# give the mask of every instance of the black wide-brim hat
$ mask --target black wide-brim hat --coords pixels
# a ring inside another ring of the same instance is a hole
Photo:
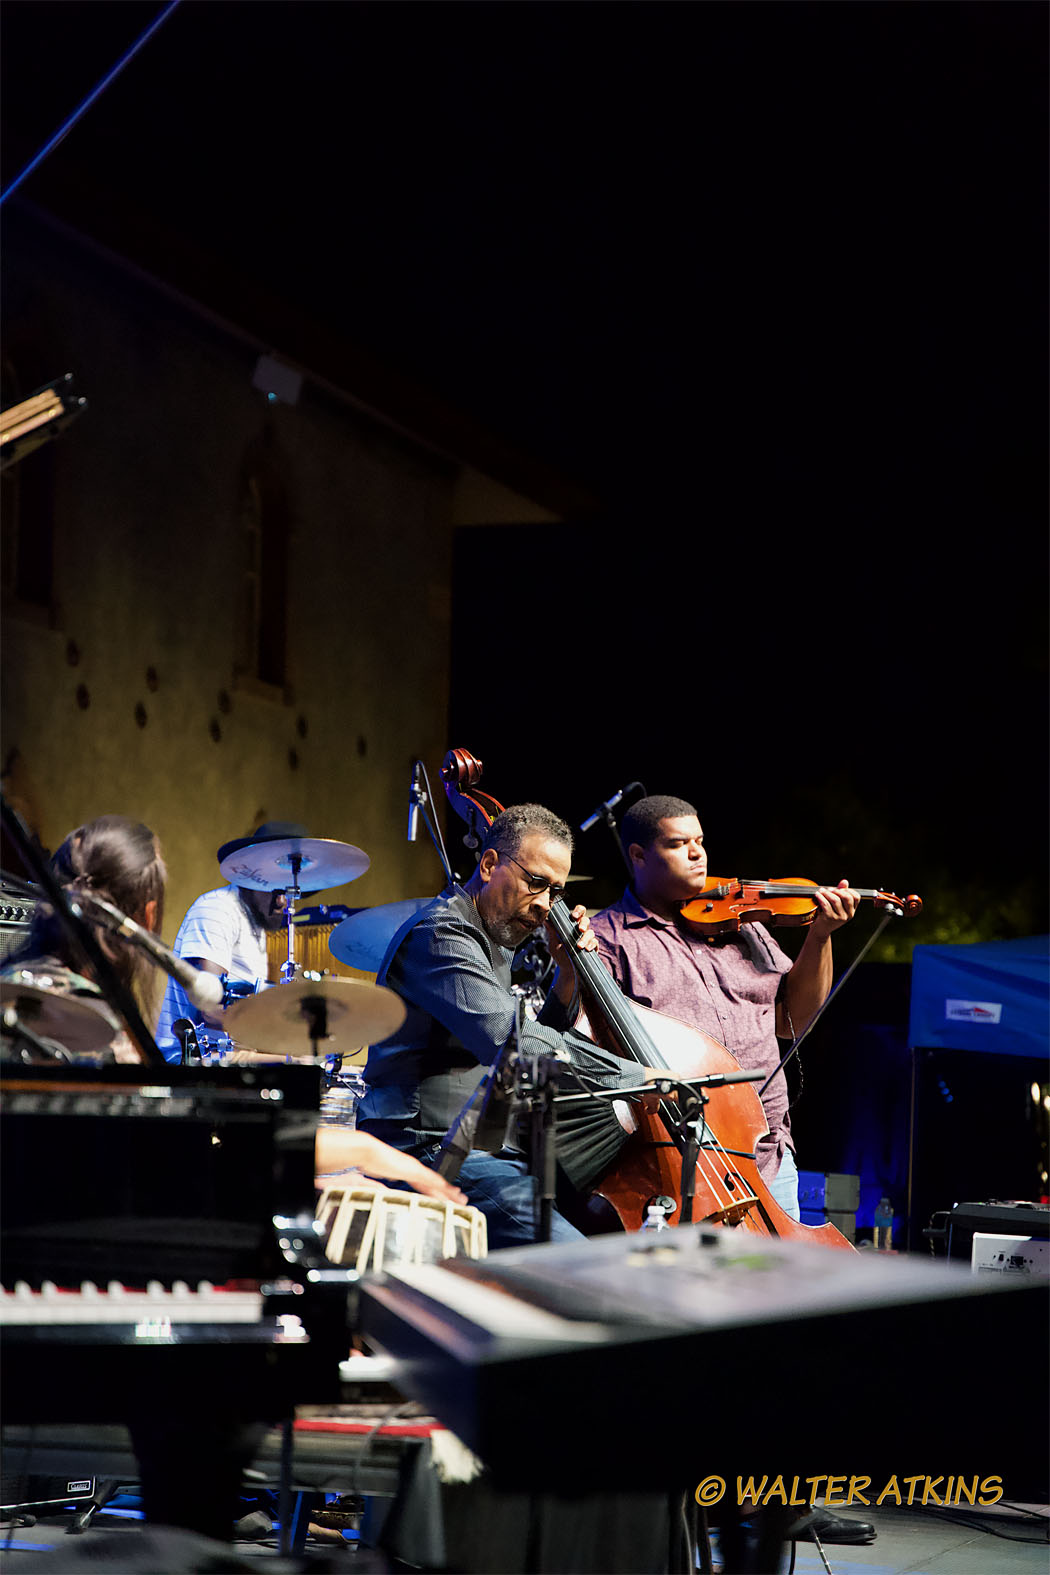
[[[279,821],[274,821],[261,824],[251,835],[230,841],[220,847],[217,853],[217,859],[220,865],[231,855],[241,850],[261,843],[297,839],[305,839],[309,837],[308,829],[303,824]]]

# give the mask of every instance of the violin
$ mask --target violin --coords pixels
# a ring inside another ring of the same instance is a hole
[[[770,926],[804,926],[812,923],[819,910],[812,894],[819,883],[801,878],[780,878],[769,880],[709,877],[700,895],[682,906],[680,916],[686,928],[696,935],[707,938],[738,932],[743,924],[760,921]],[[897,917],[915,915],[922,910],[922,900],[914,894],[901,898],[892,893],[876,890],[852,888],[862,898],[872,900],[875,905]]]
[[[805,1226],[792,1219],[773,1198],[758,1171],[755,1155],[758,1142],[768,1131],[760,1099],[750,1082],[710,1089],[694,1178],[694,1218],[766,1236],[790,1236],[852,1251],[851,1245],[833,1225]],[[588,995],[588,1026],[595,1040],[627,1059],[688,1078],[739,1071],[739,1064],[728,1049],[710,1036],[627,999],[595,954],[575,949],[576,926],[563,900],[552,902],[549,922],[571,953],[577,974]],[[657,1112],[629,1107],[615,1112],[629,1135],[614,1165],[594,1185],[593,1194],[605,1201],[623,1231],[639,1230],[654,1199],[670,1197],[680,1211],[682,1200],[681,1152],[684,1147],[678,1105],[666,1098]],[[467,751],[455,749],[448,752],[440,770],[449,802],[470,827],[466,845],[480,848],[482,831],[504,807],[477,789],[483,764]]]

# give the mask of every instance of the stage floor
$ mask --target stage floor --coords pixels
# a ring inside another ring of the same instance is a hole
[[[1045,1507],[1033,1507],[1027,1516],[1001,1509],[981,1516],[980,1528],[916,1508],[882,1508],[864,1512],[879,1531],[875,1542],[865,1547],[829,1546],[824,1549],[833,1575],[989,1575],[1043,1575],[1047,1567],[1048,1514]],[[79,1539],[64,1535],[69,1516],[39,1520],[34,1527],[0,1528],[0,1566],[6,1571],[59,1571],[98,1568],[99,1539],[106,1538],[119,1556],[109,1567],[128,1570],[152,1567],[136,1561],[136,1547],[144,1547],[148,1531],[141,1522],[103,1515]],[[226,1547],[237,1561],[226,1567],[271,1568],[276,1572],[310,1569],[356,1571],[360,1575],[390,1575],[398,1567],[374,1550],[347,1544],[344,1550],[311,1547],[305,1562],[280,1559],[273,1544],[238,1542]],[[794,1575],[827,1575],[814,1544],[798,1543]]]

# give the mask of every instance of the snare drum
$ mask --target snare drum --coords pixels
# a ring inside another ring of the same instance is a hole
[[[457,1256],[479,1259],[487,1254],[486,1219],[479,1209],[429,1198],[413,1192],[388,1189],[359,1182],[353,1185],[331,1185],[323,1191],[316,1215],[328,1259],[347,1267],[377,1272],[393,1264],[431,1263]]]

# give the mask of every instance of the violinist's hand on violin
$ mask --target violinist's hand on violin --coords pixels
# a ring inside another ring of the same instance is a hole
[[[849,883],[844,879],[835,887],[816,887],[813,894],[818,910],[810,929],[818,935],[829,935],[853,918],[861,898],[858,892],[849,887]]]

